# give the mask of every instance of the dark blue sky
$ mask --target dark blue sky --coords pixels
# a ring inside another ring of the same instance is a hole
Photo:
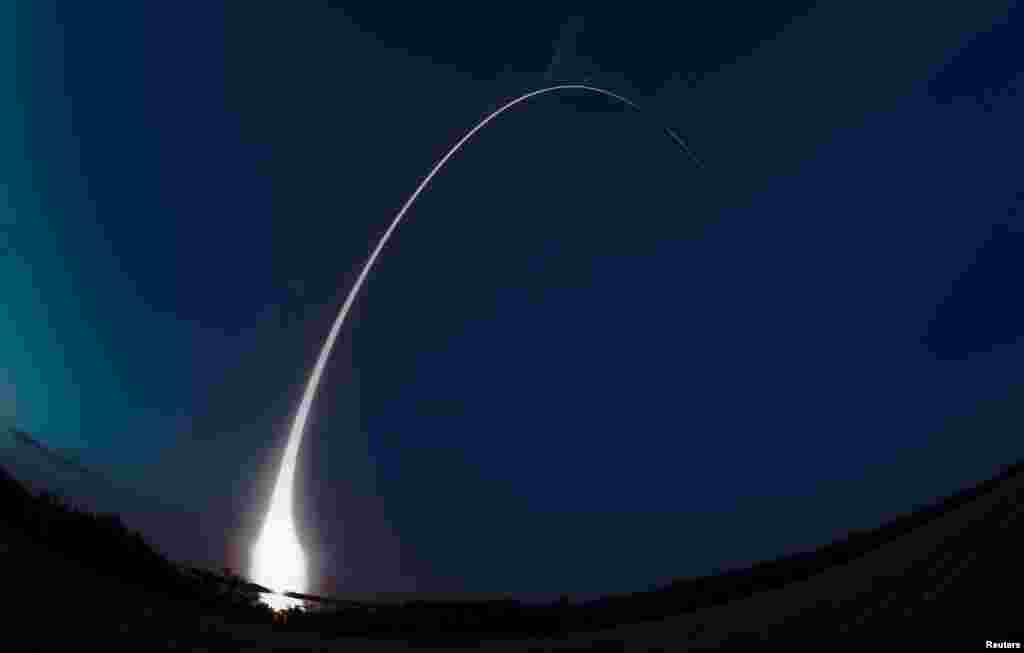
[[[786,3],[633,14],[589,9],[573,24],[568,14],[463,15],[463,9],[391,11],[187,2],[161,7],[112,2],[103,8],[53,0],[18,4],[3,17],[0,177],[5,312],[0,315],[0,402],[23,428],[146,493],[194,511],[203,526],[157,543],[175,555],[206,557],[241,567],[302,382],[354,274],[399,206],[442,152],[498,103],[553,79],[586,79],[636,99],[650,118],[578,94],[539,98],[495,122],[454,159],[413,209],[372,275],[331,364],[302,453],[302,531],[320,578],[333,578],[337,590],[505,591],[524,595],[623,591],[812,546],[958,488],[1019,457],[1023,315],[1015,293],[1024,274],[1020,11],[1004,1],[931,8],[929,16],[879,3]],[[658,129],[675,126],[707,163],[707,173],[694,170]]]

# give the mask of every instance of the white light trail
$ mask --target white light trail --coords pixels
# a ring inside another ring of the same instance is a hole
[[[369,273],[387,242],[409,209],[433,178],[454,154],[473,136],[498,116],[520,103],[539,95],[564,90],[583,90],[608,96],[640,112],[639,106],[625,97],[598,87],[582,84],[559,84],[530,92],[513,99],[488,115],[460,139],[433,167],[402,206],[372,252],[348,294],[319,353],[292,424],[280,471],[273,492],[266,519],[252,552],[251,576],[253,581],[277,592],[307,593],[306,562],[294,525],[293,514],[293,492],[296,461],[311,407],[328,360],[343,324]],[[674,131],[667,127],[662,130],[701,168],[701,163]],[[299,602],[286,597],[276,596],[266,601],[273,607],[286,608]]]

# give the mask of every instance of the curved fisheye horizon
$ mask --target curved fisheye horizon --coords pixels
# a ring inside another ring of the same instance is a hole
[[[1011,590],[1024,582],[1013,543],[1024,537],[1024,307],[1024,197],[1018,165],[1024,146],[1024,8],[1019,0],[982,0],[919,6],[808,0],[662,5],[511,6],[497,12],[433,5],[231,3],[212,0],[96,6],[70,0],[0,2],[0,562],[12,594],[7,638],[37,650],[71,650],[87,642],[114,650],[611,650],[808,649],[832,641],[860,647],[1010,647],[1024,640]]]

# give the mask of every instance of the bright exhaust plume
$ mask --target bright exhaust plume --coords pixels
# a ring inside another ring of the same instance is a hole
[[[323,344],[314,368],[310,376],[291,427],[289,438],[264,524],[252,551],[251,580],[277,592],[307,593],[306,559],[300,544],[293,517],[294,495],[294,480],[297,457],[312,403],[331,352],[343,324],[370,271],[385,245],[409,209],[428,184],[453,155],[472,137],[495,118],[514,106],[536,96],[562,90],[582,90],[607,96],[640,112],[639,106],[625,97],[598,87],[582,84],[559,84],[532,91],[511,100],[484,118],[458,141],[433,167],[402,206],[378,242],[349,292]],[[702,164],[673,129],[665,127],[661,130],[701,169]],[[266,603],[277,610],[301,604],[299,600],[277,595],[265,599]]]
[[[307,593],[306,559],[298,537],[293,516],[294,496],[294,480],[298,448],[304,423],[296,419],[273,492],[269,510],[258,538],[252,551],[252,566],[250,575],[253,581],[278,593],[287,592]],[[267,596],[262,600],[274,610],[283,610],[293,607],[301,607],[301,600],[276,594]],[[296,426],[299,430],[299,437],[295,437]]]

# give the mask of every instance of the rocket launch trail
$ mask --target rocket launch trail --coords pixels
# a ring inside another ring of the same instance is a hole
[[[293,420],[282,462],[263,527],[253,549],[251,573],[252,580],[276,591],[307,593],[305,559],[295,529],[293,517],[293,489],[297,457],[312,404],[326,366],[341,328],[368,275],[389,239],[419,196],[443,167],[473,136],[501,114],[534,97],[560,91],[584,91],[603,95],[642,113],[639,106],[627,98],[608,90],[585,84],[568,83],[550,86],[526,93],[506,103],[485,117],[448,150],[433,167],[401,207],[371,253],[348,294],[322,346]],[[699,169],[704,167],[678,134],[670,128],[662,127],[663,131]],[[273,597],[271,607],[288,607],[288,600],[284,597]]]

